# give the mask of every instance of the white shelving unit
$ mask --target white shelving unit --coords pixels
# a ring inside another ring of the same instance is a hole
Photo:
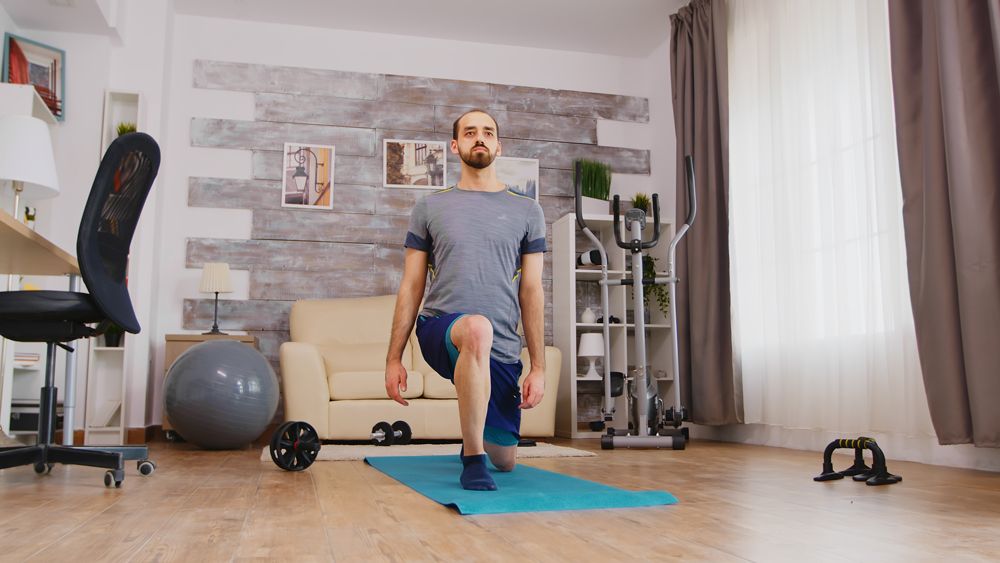
[[[0,83],[0,115],[7,115],[12,114],[33,116],[50,124],[56,124],[57,120],[32,85]]]
[[[623,323],[610,325],[611,369],[606,371],[599,358],[597,370],[602,379],[590,381],[582,377],[590,361],[576,356],[580,335],[586,332],[603,332],[603,323],[580,323],[579,319],[585,307],[590,307],[600,319],[600,267],[577,268],[576,257],[581,253],[592,249],[592,242],[578,229],[575,214],[569,214],[553,223],[553,303],[554,343],[564,354],[557,401],[556,433],[560,436],[575,438],[599,438],[602,433],[589,430],[589,422],[600,420],[600,402],[603,395],[603,378],[610,370],[630,376],[629,367],[635,363],[635,325],[631,322],[632,288],[624,286],[609,286],[609,311],[611,316],[620,318]],[[672,349],[669,317],[659,310],[655,298],[651,298],[648,309],[650,318],[646,326],[646,345],[648,374],[657,379],[660,395],[666,406],[672,405]],[[621,279],[630,273],[630,255],[615,244],[613,216],[584,214],[588,226],[601,241],[608,255],[608,278]],[[656,260],[657,275],[665,276],[667,248],[673,232],[671,223],[661,222],[660,243],[649,252]],[[627,424],[627,400],[624,394],[616,402],[615,426],[621,428]],[[592,401],[586,409],[581,394],[594,399],[593,392],[599,392],[595,411]],[[643,238],[648,241],[652,235],[651,223]],[[624,222],[622,220],[623,240],[627,240]],[[580,392],[585,385],[587,393]]]
[[[138,128],[140,121],[140,94],[136,92],[130,92],[109,90],[105,92],[101,134],[100,157],[101,159],[111,143],[118,136],[117,131],[118,124],[124,122],[135,123]]]
[[[88,445],[119,445],[125,443],[125,416],[124,409],[125,387],[125,346],[117,347],[97,346],[98,340],[92,339],[89,353],[86,394],[85,429],[84,443]]]
[[[11,388],[11,414],[10,427],[4,426],[5,429],[10,429],[10,436],[37,436],[37,418],[40,402],[40,392],[44,379],[44,374],[46,367],[46,349],[44,343],[31,343],[17,342],[16,353],[28,352],[38,354],[38,361],[22,363],[16,360],[11,356],[12,383]],[[63,390],[64,372],[57,369],[55,373],[54,382],[58,390],[57,399],[57,415],[61,417],[63,402]],[[18,413],[22,416],[30,415],[34,418],[28,427],[15,429],[13,417]]]
[[[126,433],[125,421],[126,371],[125,337],[120,347],[108,347],[103,345],[102,338],[90,339],[86,382],[84,428],[84,443],[88,445],[121,445],[125,443]],[[106,90],[104,98],[101,127],[100,160],[117,135],[117,126],[123,122],[133,122],[141,131],[141,95],[137,92]]]

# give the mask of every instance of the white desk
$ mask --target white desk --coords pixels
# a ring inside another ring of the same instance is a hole
[[[41,235],[32,230],[5,211],[0,211],[0,275],[69,275],[69,291],[77,291],[80,271],[76,258]],[[75,352],[68,352],[66,358],[63,410],[64,421],[63,428],[63,444],[73,445],[73,437],[75,409],[75,389],[76,369]],[[4,376],[0,414],[0,424],[7,427],[10,419],[11,383],[6,376],[6,365],[0,371]],[[5,338],[3,341],[0,358],[0,365],[6,357],[8,342]],[[7,290],[13,289],[9,280]]]

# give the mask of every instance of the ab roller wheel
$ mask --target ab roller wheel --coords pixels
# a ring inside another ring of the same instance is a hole
[[[309,467],[315,460],[321,447],[320,441],[316,431],[312,426],[305,422],[292,421],[280,426],[272,437],[270,444],[270,450],[271,458],[278,467],[288,471],[301,471]]]

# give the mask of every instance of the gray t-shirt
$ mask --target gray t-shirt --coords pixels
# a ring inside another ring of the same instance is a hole
[[[535,200],[507,190],[494,192],[463,190],[456,186],[427,195],[416,203],[411,213],[409,227],[404,246],[428,252],[429,288],[421,315],[436,316],[453,313],[481,314],[492,322],[494,333],[491,357],[505,363],[514,363],[520,358],[521,340],[516,330],[520,313],[518,294],[522,254],[542,252],[546,250],[544,215],[540,206]]]

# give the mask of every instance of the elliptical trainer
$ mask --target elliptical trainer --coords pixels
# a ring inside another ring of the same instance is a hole
[[[653,221],[653,235],[651,240],[643,241],[643,231],[646,227],[646,212],[639,209],[631,209],[625,213],[626,227],[630,233],[630,239],[623,242],[618,195],[613,197],[614,233],[617,246],[628,251],[631,257],[631,277],[612,280],[608,278],[606,252],[598,237],[589,229],[583,217],[581,206],[581,164],[577,164],[575,189],[576,195],[576,216],[578,225],[600,253],[601,275],[601,307],[603,314],[604,356],[604,394],[601,411],[603,420],[590,424],[594,430],[608,430],[601,440],[602,450],[617,447],[640,447],[684,449],[688,435],[687,428],[681,428],[682,423],[690,418],[682,406],[679,373],[679,343],[677,330],[675,253],[678,244],[693,224],[697,210],[693,160],[691,156],[685,156],[685,170],[689,207],[687,217],[670,242],[668,250],[666,277],[643,278],[643,251],[657,246],[660,234],[660,222],[658,194],[652,194]],[[667,285],[670,297],[674,406],[664,411],[655,381],[646,373],[645,308],[642,289],[646,285]],[[632,286],[635,323],[635,347],[636,369],[631,385],[626,385],[622,374],[610,371],[609,305],[608,290],[609,286]],[[628,417],[630,430],[623,432],[611,426],[615,412],[615,397],[619,396],[626,391],[629,407]]]

